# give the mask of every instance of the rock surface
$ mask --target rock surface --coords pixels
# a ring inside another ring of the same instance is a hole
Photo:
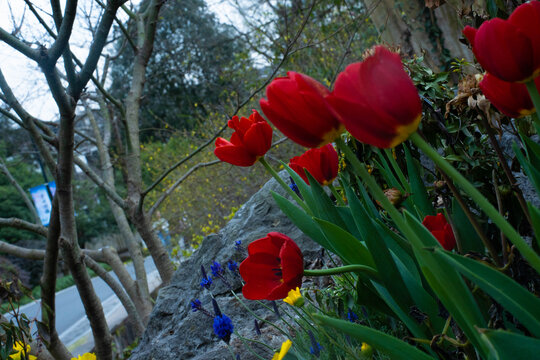
[[[243,247],[273,231],[281,232],[294,239],[302,250],[306,264],[315,260],[320,252],[320,246],[308,238],[288,220],[275,203],[270,194],[272,190],[284,196],[285,192],[273,178],[267,183],[245,204],[219,233],[208,236],[194,254],[179,266],[169,286],[165,287],[160,291],[146,330],[138,346],[134,351],[130,359],[137,360],[176,360],[180,359],[211,360],[233,359],[231,353],[224,342],[219,340],[213,332],[213,320],[200,312],[193,312],[190,305],[191,300],[199,298],[206,310],[213,313],[210,292],[216,299],[223,313],[231,318],[235,330],[245,337],[257,340],[277,349],[286,338],[275,328],[264,323],[261,327],[262,335],[256,335],[254,327],[254,318],[233,295],[222,281],[215,279],[210,291],[202,289],[199,283],[201,279],[201,264],[209,274],[213,261],[218,261],[225,267],[229,260],[241,262],[245,256],[244,252],[236,250],[235,241],[240,240]],[[276,322],[276,314],[254,301],[244,300],[241,294],[241,284],[239,278],[226,269],[226,276],[236,293],[251,310],[263,319]],[[229,348],[243,360],[256,358],[246,347],[237,335],[232,335]],[[251,345],[253,349],[264,358],[272,358],[272,352],[268,349]],[[271,302],[263,301],[265,305],[271,307]],[[278,300],[278,306],[287,305]],[[280,174],[285,180],[285,172]]]

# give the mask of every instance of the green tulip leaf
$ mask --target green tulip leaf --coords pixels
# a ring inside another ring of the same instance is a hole
[[[330,198],[327,194],[324,189],[312,175],[306,170],[305,171],[309,181],[315,205],[317,210],[316,213],[319,218],[329,221],[343,228],[347,227],[345,223],[338,212],[336,207]]]
[[[311,216],[307,215],[303,210],[284,197],[272,191],[271,192],[272,196],[282,211],[301,231],[324,248],[335,253],[334,249],[328,242],[325,236]]]
[[[376,153],[377,153],[381,162],[374,160],[374,164],[381,174],[386,181],[389,186],[396,188],[403,192],[405,191],[403,187],[396,177],[395,177],[386,160],[381,153],[379,149],[376,149]]]
[[[393,169],[395,173],[399,179],[404,191],[409,193],[412,191],[411,188],[410,184],[394,157],[394,154],[391,149],[384,149],[387,158],[389,163],[391,164]]]
[[[474,251],[481,253],[485,251],[485,248],[482,242],[474,228],[461,207],[455,198],[452,198],[452,220],[454,225],[454,229],[457,230],[458,235],[462,245],[462,250],[464,253]]]
[[[532,166],[537,169],[540,169],[540,145],[531,140],[530,138],[522,134],[521,139],[522,139],[526,149],[527,154],[527,158],[528,158]]]
[[[411,195],[412,201],[416,206],[419,210],[422,218],[428,215],[436,215],[436,212],[429,198],[428,192],[420,175],[419,169],[408,148],[404,143],[403,145],[405,153],[407,166],[407,170],[411,187]]]
[[[395,299],[400,299],[400,304],[406,309],[413,305],[411,296],[406,288],[396,265],[385,243],[378,234],[380,234],[377,228],[378,225],[372,221],[364,207],[356,195],[350,188],[346,188],[346,193],[354,220],[359,231],[373,257],[374,261],[379,272],[383,283]]]
[[[533,227],[535,236],[538,246],[539,248],[540,246],[540,210],[529,202],[527,203],[528,207],[529,213],[531,217]]]
[[[512,279],[499,271],[478,261],[445,251],[440,248],[436,248],[435,252],[445,260],[455,266],[458,271],[492,297],[498,303],[511,313],[535,336],[540,337],[540,299],[536,297]]]
[[[478,327],[486,327],[486,322],[471,292],[460,275],[456,270],[453,265],[435,254],[432,248],[441,248],[437,241],[429,231],[415,218],[408,211],[404,211],[404,218],[415,236],[410,236],[410,240],[421,269],[426,279],[431,287],[443,304],[453,317],[466,335],[482,354],[487,354],[488,348],[484,339],[482,339],[476,329]]]
[[[481,335],[490,346],[490,350],[488,360],[505,360],[509,359],[516,360],[527,360],[538,359],[540,352],[540,340],[522,335],[503,330],[482,329],[478,329]]]
[[[285,169],[298,187],[300,193],[302,197],[306,204],[313,213],[317,209],[312,195],[310,186],[293,170],[285,163],[281,162]]]
[[[356,324],[346,321],[333,318],[318,314],[312,316],[323,325],[327,325],[337,329],[368,344],[377,350],[388,355],[392,360],[433,360],[433,357],[395,337],[362,325]]]
[[[332,223],[322,219],[314,218],[330,244],[335,251],[341,258],[345,264],[356,264],[365,265],[376,268],[373,258],[368,249],[357,239],[351,234],[342,228]]]
[[[524,172],[527,176],[530,181],[534,186],[537,192],[540,193],[540,168],[535,168],[529,160],[523,154],[516,144],[514,143],[512,146],[518,160]]]

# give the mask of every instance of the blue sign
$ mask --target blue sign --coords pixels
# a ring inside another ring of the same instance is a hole
[[[54,181],[47,184],[43,184],[29,189],[32,198],[37,212],[41,221],[42,225],[47,226],[49,225],[50,218],[50,214],[52,209],[52,200],[49,195],[50,190],[51,195],[54,196],[56,189],[56,185]],[[47,185],[49,188],[49,191],[47,189]]]

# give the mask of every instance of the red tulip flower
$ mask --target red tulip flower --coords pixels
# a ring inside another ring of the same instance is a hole
[[[255,109],[249,118],[235,116],[228,122],[228,126],[236,131],[231,136],[230,142],[225,139],[220,137],[216,139],[214,153],[220,160],[234,165],[247,167],[252,165],[270,149],[272,140],[272,135],[273,131],[271,127]]]
[[[287,76],[274,79],[266,89],[266,98],[260,100],[261,109],[272,124],[293,141],[303,146],[314,148],[322,146],[331,142],[343,131],[343,127],[329,107],[325,99],[329,91],[326,87],[310,77],[296,72],[288,72]]]
[[[463,33],[467,38],[472,46],[473,52],[477,60],[486,71],[505,81],[512,82],[525,82],[533,79],[540,75],[540,1],[532,1],[521,5],[513,12],[507,20],[497,18],[484,22],[478,30],[469,26],[464,28]]]
[[[328,144],[320,148],[314,149],[310,149],[300,156],[293,157],[289,163],[289,167],[301,176],[304,181],[309,185],[309,181],[304,170],[305,169],[322,185],[326,185],[331,184],[338,174],[338,155],[332,144]]]
[[[242,291],[245,298],[252,300],[271,300],[282,299],[288,296],[289,290],[301,287],[303,274],[303,256],[300,249],[294,241],[282,233],[272,232],[265,237],[254,241],[247,246],[248,256],[241,264],[239,268],[240,274],[245,282]]]
[[[455,247],[456,243],[455,237],[451,225],[447,221],[445,217],[442,213],[439,213],[435,216],[429,215],[425,217],[422,223],[431,233],[434,236],[444,249],[450,251]]]
[[[383,46],[376,46],[373,54],[362,62],[349,65],[338,77],[333,91],[327,98],[332,107],[338,114],[346,129],[359,141],[381,148],[389,148],[397,146],[415,132],[420,122],[422,113],[422,107],[418,92],[408,74],[404,71],[400,56],[391,52]]]
[[[512,83],[501,80],[491,74],[487,73],[479,84],[479,86],[486,98],[500,111],[506,115],[513,118],[517,118],[529,115],[535,112],[535,108],[525,85],[521,83]],[[540,76],[535,81],[536,86],[540,91]]]

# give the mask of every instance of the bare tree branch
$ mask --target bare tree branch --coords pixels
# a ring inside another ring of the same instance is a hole
[[[74,22],[76,17],[77,5],[78,4],[77,0],[67,0],[65,7],[65,12],[61,22],[55,42],[50,47],[48,52],[48,56],[46,62],[48,66],[54,66],[59,58],[62,54],[68,45],[68,42],[71,36],[72,31]],[[58,28],[57,16],[54,16]],[[57,13],[59,11],[53,11],[53,14]]]
[[[35,126],[34,119],[21,105],[18,101],[7,83],[1,70],[0,71],[0,87],[9,105],[14,110],[25,125],[25,128],[29,131],[32,138],[35,142],[43,157],[47,166],[53,175],[54,176],[56,168],[56,163],[55,161],[43,140],[41,135]]]
[[[101,176],[91,169],[89,165],[80,158],[75,156],[74,162],[95,184],[105,191],[106,195],[112,199],[117,205],[124,209],[126,208],[125,202],[116,191],[107,184],[106,183]]]
[[[0,218],[0,227],[10,227],[19,229],[29,231],[42,236],[47,236],[47,228],[41,225],[39,225],[17,218]]]
[[[17,38],[6,31],[2,28],[0,28],[0,41],[4,42],[27,57],[39,63],[41,57],[39,51],[31,48],[22,41]]]
[[[70,92],[75,99],[79,98],[82,91],[91,77],[96,68],[97,64],[102,53],[103,49],[106,44],[108,35],[118,9],[126,0],[110,0],[107,4],[106,8],[99,24],[87,58],[79,74],[79,78],[76,84],[72,84],[73,87]]]
[[[145,327],[137,311],[133,302],[118,282],[96,262],[92,258],[85,256],[84,260],[87,266],[94,271],[97,275],[101,277],[113,291],[119,299],[126,310],[128,314],[128,322],[130,322],[135,332],[135,336],[138,338],[144,331]]]

